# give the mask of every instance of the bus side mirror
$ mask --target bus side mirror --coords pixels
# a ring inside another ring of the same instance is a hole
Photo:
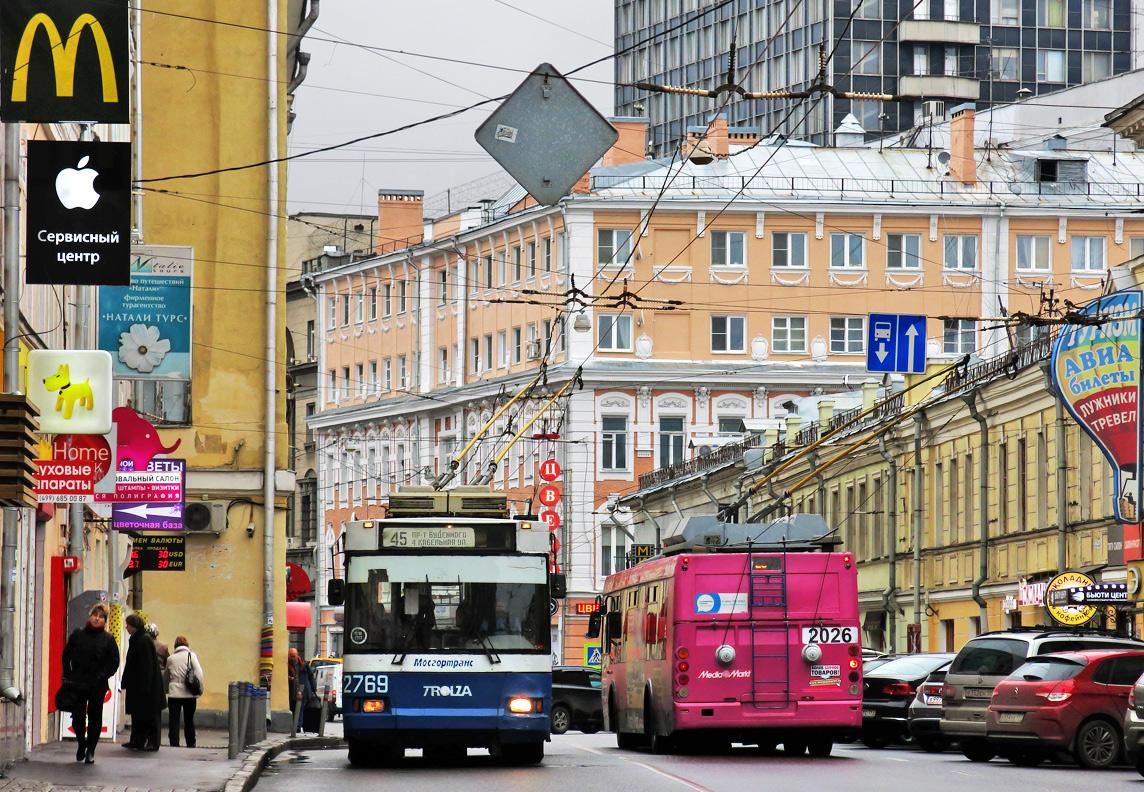
[[[584,637],[591,639],[599,638],[601,630],[601,615],[598,611],[590,614],[589,619],[588,630]]]
[[[567,593],[567,585],[565,573],[553,573],[550,577],[550,594],[552,598],[559,599],[565,598]]]
[[[622,612],[615,611],[606,613],[607,624],[606,622],[608,639],[610,643],[619,643],[623,630]]]
[[[343,605],[345,600],[345,581],[342,579],[330,579],[327,584],[327,598],[330,605],[337,606]]]

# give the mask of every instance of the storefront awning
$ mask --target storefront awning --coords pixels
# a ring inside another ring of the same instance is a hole
[[[289,602],[295,600],[302,595],[312,591],[312,585],[307,573],[298,565],[287,561],[286,601]]]
[[[288,631],[299,631],[309,629],[312,623],[312,613],[311,604],[307,602],[286,602],[286,622]]]

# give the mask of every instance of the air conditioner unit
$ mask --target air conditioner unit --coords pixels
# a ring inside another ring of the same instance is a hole
[[[540,341],[531,341],[526,343],[526,358],[529,360],[536,360],[540,358],[541,352]]]
[[[185,504],[183,511],[183,519],[186,533],[206,533],[221,534],[227,530],[227,511],[228,503],[224,501],[199,501]]]
[[[937,100],[930,100],[922,102],[922,115],[923,119],[940,120],[945,120],[945,102]]]

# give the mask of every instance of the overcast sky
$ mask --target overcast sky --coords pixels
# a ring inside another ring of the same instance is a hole
[[[326,0],[301,49],[312,54],[307,77],[295,94],[293,109],[297,115],[287,142],[291,155],[393,128],[512,91],[534,67],[547,60],[563,73],[613,52],[613,0],[444,0],[434,3],[367,0]],[[378,189],[421,189],[427,196],[501,170],[474,141],[473,132],[497,105],[490,104],[459,116],[357,145],[291,161],[288,176],[288,211],[374,214]],[[613,112],[613,66],[610,60],[578,74],[574,86],[605,116]],[[364,49],[358,44],[524,70],[520,73]]]

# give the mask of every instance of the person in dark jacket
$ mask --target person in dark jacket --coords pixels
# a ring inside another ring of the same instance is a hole
[[[307,709],[313,706],[318,706],[315,703],[317,686],[316,679],[313,671],[308,663],[302,662],[299,669],[299,683],[302,693],[302,712],[299,718],[298,729],[300,732],[305,731],[304,725],[306,720],[305,715]],[[312,730],[316,731],[316,727]]]
[[[95,750],[102,732],[102,713],[104,701],[109,690],[108,680],[118,671],[120,656],[116,641],[106,629],[108,610],[104,603],[96,603],[90,610],[88,619],[84,626],[72,632],[63,651],[63,676],[80,694],[79,708],[72,713],[72,724],[78,741],[76,760],[89,764],[94,763]]]
[[[134,612],[124,620],[130,636],[121,685],[126,694],[125,711],[132,716],[131,735],[123,747],[135,750],[158,751],[160,746],[160,713],[166,706],[166,697],[162,683],[162,675],[158,657],[153,640],[146,630],[142,618]]]

